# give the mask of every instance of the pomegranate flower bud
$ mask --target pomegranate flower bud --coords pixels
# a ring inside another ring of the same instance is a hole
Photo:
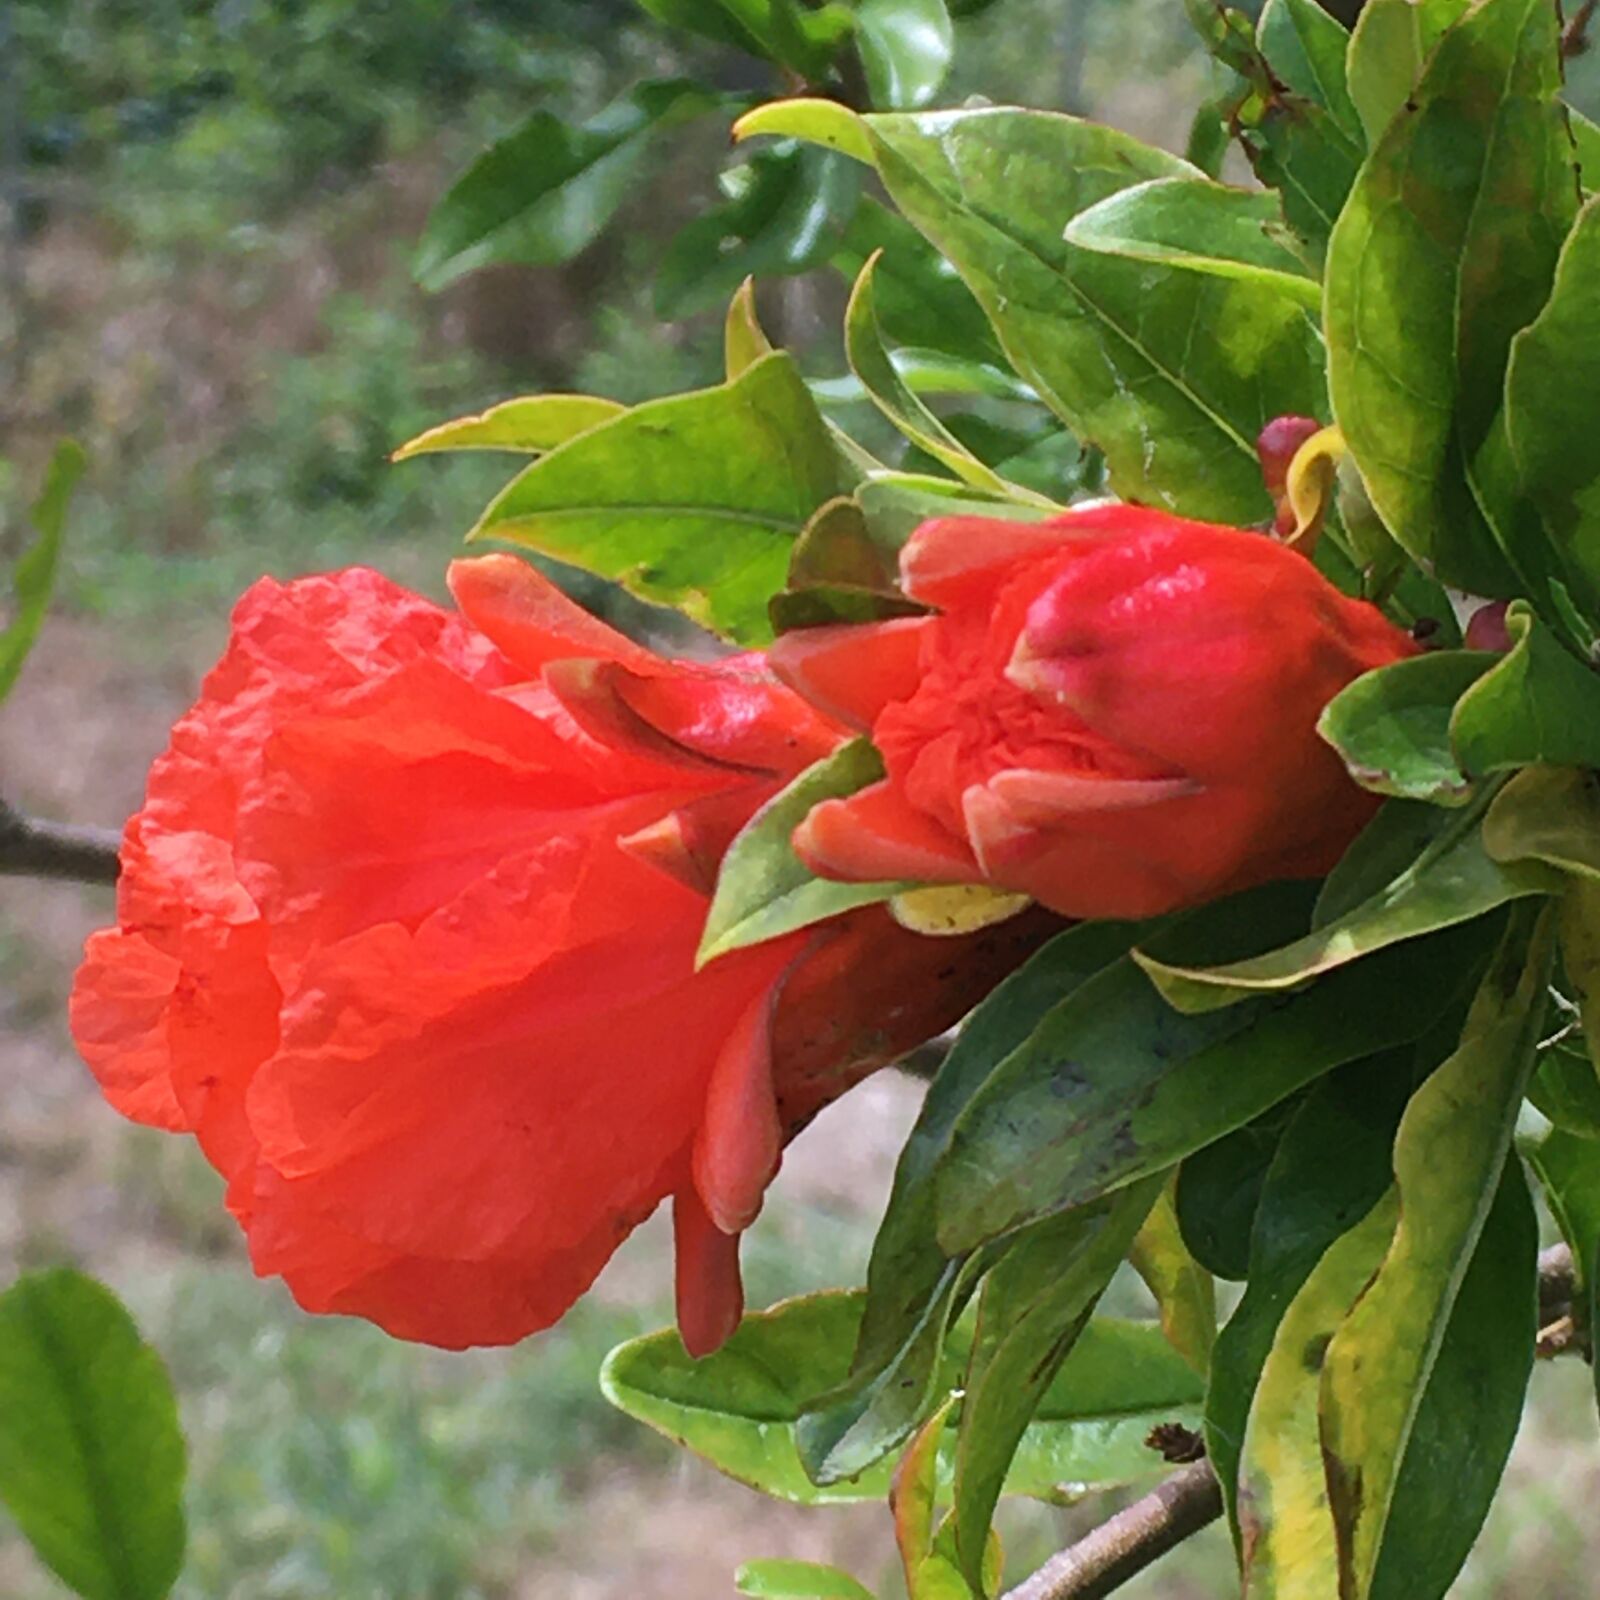
[[[1081,508],[1042,524],[956,518],[923,524],[901,555],[904,589],[938,614],[859,627],[829,627],[787,634],[770,653],[778,674],[821,708],[870,732],[885,762],[886,778],[854,796],[817,806],[795,834],[796,848],[816,872],[841,879],[978,882],[1029,895],[1069,917],[1142,917],[1179,909],[1266,880],[1320,875],[1331,867],[1376,806],[1315,732],[1320,709],[1358,674],[1417,652],[1415,643],[1371,605],[1342,596],[1305,557],[1261,535],[1117,505]]]
[[[1313,418],[1285,414],[1267,423],[1258,436],[1256,446],[1264,483],[1276,506],[1274,531],[1283,537],[1295,527],[1295,514],[1289,502],[1288,490],[1289,468],[1301,446],[1323,429],[1323,425]]]
[[[1506,617],[1509,601],[1498,600],[1487,603],[1476,609],[1466,624],[1464,643],[1468,649],[1506,653],[1512,646],[1506,623]]]

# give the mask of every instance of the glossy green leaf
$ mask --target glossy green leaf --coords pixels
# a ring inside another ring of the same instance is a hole
[[[1362,138],[1361,120],[1348,90],[1346,62],[1351,33],[1315,0],[1267,0],[1258,22],[1257,43],[1276,77],[1296,94],[1319,105],[1352,140]]]
[[[1583,186],[1586,193],[1592,193],[1600,188],[1600,125],[1569,107],[1568,118]]]
[[[1311,921],[1312,929],[1324,928],[1384,891],[1396,879],[1404,875],[1421,856],[1434,849],[1452,824],[1449,813],[1425,802],[1392,799],[1383,804],[1376,815],[1349,846],[1319,891]]]
[[[1251,1233],[1267,1175],[1286,1129],[1300,1104],[1293,1098],[1191,1155],[1182,1164],[1173,1197],[1182,1238],[1198,1264],[1214,1275],[1236,1282],[1248,1277]]]
[[[1593,447],[1593,410],[1584,404],[1600,387],[1600,200],[1597,196],[1585,204],[1562,249],[1550,298],[1536,319],[1513,338],[1506,378],[1505,423],[1517,490],[1532,509],[1534,525],[1543,531],[1556,572],[1587,610],[1590,627],[1600,628],[1600,465]],[[1600,165],[1590,165],[1589,188],[1600,184]]]
[[[1250,959],[1205,968],[1176,965],[1144,950],[1134,956],[1170,1003],[1186,1013],[1199,1014],[1234,1005],[1254,996],[1295,989],[1310,979],[1344,968],[1392,945],[1472,919],[1517,898],[1560,892],[1561,877],[1538,862],[1503,864],[1488,856],[1480,828],[1490,797],[1487,792],[1465,808],[1451,814],[1424,851],[1382,889],[1348,911],[1289,944]]]
[[[818,878],[797,857],[790,841],[796,828],[820,801],[849,796],[883,776],[882,760],[867,739],[850,741],[806,770],[754,813],[724,854],[696,959],[699,967],[731,951],[776,938],[860,906],[880,903],[914,885],[903,883],[846,883]]]
[[[978,459],[944,426],[901,376],[885,344],[876,316],[873,284],[878,255],[867,261],[856,283],[845,314],[845,352],[851,368],[874,403],[903,434],[967,484],[998,497],[1038,501],[1030,492],[1016,489]]]
[[[721,1471],[774,1497],[808,1504],[882,1498],[888,1489],[894,1463],[880,1458],[853,1477],[818,1486],[805,1472],[796,1441],[797,1423],[816,1396],[838,1385],[848,1372],[864,1306],[863,1291],[829,1291],[786,1301],[748,1317],[721,1351],[696,1363],[686,1355],[674,1329],[628,1341],[611,1352],[601,1369],[601,1389],[613,1405],[705,1458]],[[1161,1461],[1142,1441],[1157,1420],[1193,1418],[1202,1395],[1199,1380],[1167,1346],[1154,1326],[1097,1318],[1085,1328],[1078,1347],[1047,1389],[1015,1456],[1006,1485],[1007,1494],[1047,1495],[1065,1481],[1110,1487],[1161,1471]],[[958,1386],[968,1347],[965,1329],[947,1351],[937,1352],[930,1411]],[[953,1441],[945,1441],[938,1478],[940,1496],[948,1496],[954,1470]]]
[[[735,1591],[754,1600],[876,1600],[871,1591],[847,1573],[836,1567],[805,1561],[778,1559],[763,1559],[745,1563],[738,1568],[734,1577]]]
[[[14,602],[10,621],[0,632],[0,701],[4,700],[13,686],[41,628],[54,588],[69,502],[87,461],[83,451],[74,441],[64,441],[56,447],[47,470],[44,486],[29,515],[38,536],[15,564],[11,580]]]
[[[1158,1195],[1159,1177],[1128,1187],[1108,1201],[1049,1220],[1016,1244],[985,1279],[965,1382],[955,1462],[954,1531],[960,1565],[974,1589],[983,1592],[982,1565],[990,1534],[990,1521],[1021,1438]]]
[[[1456,753],[1465,769],[1476,775],[1532,763],[1600,767],[1600,674],[1574,657],[1526,607],[1517,603],[1508,610],[1507,625],[1514,647],[1459,700],[1449,728]]]
[[[495,450],[540,455],[625,411],[621,403],[600,397],[572,394],[551,394],[520,397],[502,402],[478,414],[461,417],[436,426],[406,442],[392,453],[391,460],[397,463],[425,453],[461,450]]]
[[[1363,1600],[1372,1592],[1407,1445],[1465,1275],[1496,1196],[1541,1031],[1553,949],[1553,920],[1546,912],[1519,910],[1473,1003],[1458,1051],[1429,1077],[1408,1105],[1395,1141],[1394,1160],[1401,1209],[1392,1244],[1376,1277],[1329,1345],[1322,1372],[1321,1413],[1329,1499],[1338,1540],[1340,1592]],[[1529,1228],[1527,1254],[1531,1264],[1535,1237]]]
[[[1495,427],[1511,339],[1542,309],[1577,202],[1570,143],[1561,106],[1556,11],[1546,0],[1484,0],[1443,36],[1412,96],[1364,165],[1330,241],[1326,270],[1328,369],[1334,411],[1377,511],[1399,542],[1442,580],[1485,595],[1515,595],[1523,587],[1484,508],[1491,500],[1469,481],[1474,458]]]
[[[1486,850],[1496,860],[1506,862],[1534,859],[1586,877],[1600,880],[1600,784],[1593,773],[1573,768],[1531,767],[1517,773],[1500,789],[1485,818],[1483,835]]]
[[[870,257],[880,257],[874,276],[874,297],[879,323],[888,338],[904,345],[926,346],[990,365],[1003,364],[1003,355],[985,314],[953,266],[904,218],[869,196],[855,210],[833,259],[833,265],[853,283]]]
[[[1324,708],[1317,727],[1322,737],[1339,751],[1356,781],[1375,792],[1447,805],[1460,803],[1470,794],[1471,782],[1459,768],[1450,740],[1450,715],[1457,701],[1497,660],[1491,653],[1464,650],[1433,652],[1372,671],[1355,680]]]
[[[1312,312],[1320,312],[1323,290],[1301,260],[1283,241],[1284,226],[1280,202],[1269,192],[1244,190],[1192,177],[1158,178],[1120,191],[1079,213],[1066,227],[1066,243],[1092,251],[1244,281],[1266,292],[1284,294]]]
[[[1180,1227],[1175,1204],[1175,1179],[1158,1196],[1133,1242],[1128,1259],[1156,1301],[1162,1329],[1170,1344],[1199,1375],[1207,1373],[1217,1329],[1217,1312],[1214,1281],[1210,1273],[1192,1256]]]
[[[848,16],[837,6],[826,6],[817,12],[807,12],[790,0],[637,0],[641,7],[664,22],[783,65],[807,78],[824,72],[832,48],[848,29]]]
[[[800,1426],[801,1445],[811,1476],[824,1483],[859,1471],[899,1443],[931,1407],[935,1371],[955,1302],[964,1285],[965,1260],[949,1260],[938,1245],[935,1230],[934,1172],[957,1116],[1002,1060],[1025,1041],[1041,1016],[1095,973],[1122,957],[1139,930],[1136,924],[1091,923],[1059,934],[1005,981],[972,1013],[932,1085],[897,1163],[889,1205],[874,1242],[868,1273],[868,1299],[850,1375],[835,1394],[821,1397]]]
[[[771,638],[766,602],[783,586],[793,540],[820,506],[842,491],[843,468],[823,421],[788,356],[776,352],[758,360],[729,384],[643,404],[571,440],[526,468],[488,507],[469,537],[507,539],[614,579],[642,597],[672,604],[706,626],[743,643],[760,644]]]
[[[1197,516],[1244,522],[1268,515],[1254,450],[1255,435],[1274,414],[1323,410],[1322,358],[1315,330],[1300,307],[1237,282],[1105,256],[1068,245],[1061,235],[1073,217],[1106,196],[1143,179],[1197,175],[1189,165],[1115,131],[1050,113],[997,109],[859,118],[845,125],[837,112],[811,111],[812,102],[787,102],[743,118],[740,129],[822,137],[836,145],[865,136],[881,177],[901,212],[955,265],[987,313],[1015,370],[1078,435],[1104,451],[1117,492]]]
[[[1249,1242],[1248,1285],[1242,1300],[1220,1333],[1214,1349],[1206,1410],[1206,1446],[1221,1483],[1229,1515],[1237,1524],[1245,1519],[1238,1502],[1241,1456],[1256,1391],[1285,1314],[1326,1252],[1374,1209],[1392,1186],[1390,1155],[1394,1133],[1413,1086],[1411,1048],[1390,1051],[1329,1075],[1300,1101],[1283,1134],[1261,1188]],[[1260,1523],[1267,1509],[1258,1502],[1251,1514]],[[1380,1255],[1388,1240],[1386,1233],[1376,1246]]]
[[[668,243],[654,275],[654,303],[659,316],[678,319],[715,307],[747,277],[773,278],[806,272],[830,259],[860,197],[860,165],[837,153],[790,146],[778,150],[757,152],[744,166],[723,174],[723,185],[737,185],[733,197],[684,225]]]
[[[1117,493],[1195,516],[1242,522],[1268,514],[1253,442],[1263,423],[1286,411],[1315,413],[1324,407],[1321,348],[1303,309],[1281,297],[1261,295],[1252,285],[1081,250],[1062,237],[1073,216],[1142,179],[1197,175],[1186,164],[1109,129],[1046,113],[989,109],[926,116],[866,118],[880,174],[901,211],[955,264],[988,314],[1014,368],[1079,437],[1102,449]]]
[[[74,1270],[59,1268],[26,1275],[0,1296],[0,1497],[42,1560],[84,1600],[158,1600],[169,1593],[182,1563],[185,1535],[182,1505],[184,1450],[171,1383],[157,1353],[143,1342],[130,1316],[108,1289]]]
[[[1294,995],[1275,995],[1193,1017],[1173,1011],[1130,960],[1110,967],[1049,1013],[973,1098],[955,1124],[937,1175],[938,1237],[947,1253],[960,1253],[1031,1220],[1070,1208],[1174,1163],[1245,1123],[1334,1067],[1420,1036],[1448,1002],[1456,966],[1477,951],[1486,930],[1470,925],[1380,952],[1359,967],[1343,967]]]
[[[954,53],[954,29],[944,0],[860,0],[856,12],[856,41],[873,106],[887,110],[915,109],[931,101],[946,78]]]
[[[430,214],[417,250],[413,271],[424,287],[436,291],[466,273],[494,263],[549,264],[568,260],[590,245],[635,187],[637,165],[652,135],[724,107],[727,101],[690,79],[645,80],[581,125],[571,126],[546,110],[535,110],[519,127],[487,149],[448,190]]]
[[[1352,36],[1347,62],[1349,94],[1357,108],[1369,144],[1377,145],[1409,99],[1438,40],[1466,9],[1471,0],[1366,0]]]

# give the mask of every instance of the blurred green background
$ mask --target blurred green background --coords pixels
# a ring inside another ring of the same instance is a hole
[[[692,126],[597,242],[566,264],[489,268],[430,296],[414,286],[410,264],[427,210],[474,153],[538,106],[585,117],[640,77],[692,72],[733,91],[764,87],[758,67],[658,28],[625,0],[11,0],[0,39],[0,182],[10,197],[0,258],[0,561],[21,546],[20,513],[53,441],[71,432],[91,453],[56,612],[0,724],[0,771],[8,799],[45,814],[115,826],[138,803],[143,771],[221,643],[230,601],[253,577],[364,562],[435,594],[464,528],[511,469],[508,457],[469,456],[387,465],[388,451],[429,424],[524,391],[577,388],[631,401],[715,379],[720,362],[720,316],[659,320],[651,276],[667,241],[715,198],[709,174],[732,158],[715,118]],[[593,1379],[607,1347],[670,1318],[670,1271],[660,1218],[639,1233],[564,1326],[513,1351],[455,1356],[394,1344],[364,1324],[301,1317],[278,1285],[254,1281],[209,1169],[189,1145],[126,1126],[101,1104],[66,1037],[63,1002],[83,935],[108,913],[96,892],[0,880],[0,1275],[67,1258],[96,1270],[124,1295],[173,1368],[191,1448],[191,1556],[180,1594],[236,1600],[695,1600],[728,1594],[738,1561],[775,1553],[841,1562],[886,1595],[899,1594],[886,1513],[779,1508],[701,1467],[603,1405]],[[1084,113],[1177,149],[1212,81],[1177,0],[999,0],[961,27],[947,105],[975,96]],[[746,1249],[752,1301],[858,1279],[917,1088],[887,1074],[837,1106],[797,1149]],[[1457,1591],[1462,1600],[1591,1594],[1600,1468],[1582,1370],[1543,1368],[1507,1490]],[[838,281],[799,278],[763,289],[763,311],[816,377],[837,372]],[[1126,1593],[1193,1600],[1230,1593],[1225,1537],[1214,1529]],[[1019,1573],[1106,1508],[1009,1508],[1002,1523]],[[0,1521],[0,1593],[22,1600],[59,1593]],[[1593,112],[1600,64],[1574,62],[1574,96]]]

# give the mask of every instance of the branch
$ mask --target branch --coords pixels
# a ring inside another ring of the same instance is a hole
[[[22,875],[75,881],[93,884],[114,884],[118,876],[120,835],[114,830],[49,822],[24,816],[0,799],[0,875]]]
[[[1561,55],[1563,59],[1571,59],[1586,53],[1590,47],[1588,29],[1600,0],[1583,0],[1564,30],[1561,41]]]
[[[1002,1600],[1098,1600],[1116,1590],[1170,1550],[1217,1519],[1222,1513],[1222,1491],[1210,1464],[1203,1460],[1179,1470],[1151,1492],[1048,1561]]]

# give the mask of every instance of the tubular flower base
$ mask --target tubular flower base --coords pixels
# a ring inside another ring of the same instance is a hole
[[[692,969],[716,864],[737,829],[782,783],[837,744],[841,731],[746,658],[706,665],[661,660],[579,610],[521,560],[493,555],[451,569],[458,617],[364,569],[253,588],[239,604],[228,649],[151,773],[146,801],[124,835],[117,927],[92,935],[72,1000],[73,1033],[113,1105],[136,1121],[193,1134],[221,1173],[258,1273],[281,1275],[307,1310],[364,1315],[398,1336],[450,1347],[511,1342],[560,1318],[634,1226],[670,1195],[676,1218],[680,1328],[692,1352],[715,1349],[741,1315],[737,1235],[755,1217],[787,1137],[859,1078],[951,1024],[1039,939],[1040,924],[1021,922],[961,941],[920,940],[876,908]]]
[[[1416,645],[1371,605],[1340,595],[1305,558],[1260,534],[1199,523],[1132,506],[1109,504],[1026,525],[956,517],[923,524],[901,553],[902,587],[938,614],[855,627],[824,627],[785,634],[770,656],[777,673],[822,710],[872,734],[888,777],[852,797],[819,804],[796,832],[795,847],[815,872],[845,880],[981,881],[1028,895],[1068,917],[1138,918],[1183,908],[1267,880],[1322,875],[1376,808],[1315,731],[1320,709],[1357,675],[1416,652]]]

